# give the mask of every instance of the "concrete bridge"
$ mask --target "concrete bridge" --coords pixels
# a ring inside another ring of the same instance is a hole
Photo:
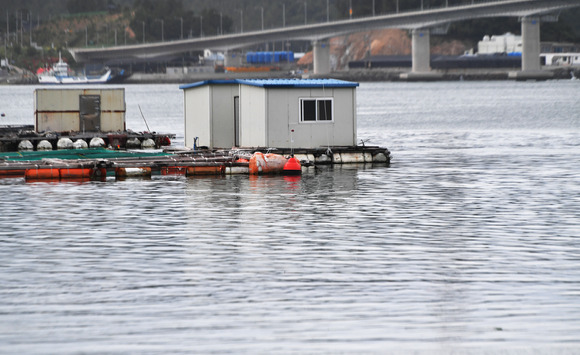
[[[559,11],[569,8],[580,6],[580,0],[490,0],[482,3],[408,12],[281,28],[183,40],[135,45],[98,48],[75,48],[70,50],[74,58],[79,62],[129,62],[139,59],[149,59],[197,50],[209,49],[218,50],[230,50],[264,42],[284,40],[310,40],[313,44],[315,74],[326,74],[330,72],[330,51],[328,39],[335,36],[383,28],[400,28],[412,30],[412,72],[404,74],[406,79],[425,78],[436,75],[430,71],[430,36],[434,29],[451,22],[482,18],[501,17],[519,17],[521,22],[523,43],[522,60],[522,72],[514,74],[514,78],[521,78],[542,76],[540,61],[540,22],[545,21],[556,21]]]

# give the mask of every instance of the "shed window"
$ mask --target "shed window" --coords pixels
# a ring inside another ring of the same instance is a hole
[[[301,119],[302,122],[333,121],[333,100],[330,98],[309,98],[307,99],[300,99]]]

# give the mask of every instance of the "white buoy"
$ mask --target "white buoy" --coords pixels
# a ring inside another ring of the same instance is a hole
[[[18,151],[32,151],[34,148],[32,143],[28,140],[24,140],[20,142],[18,146]]]
[[[141,143],[139,139],[135,137],[133,138],[131,138],[126,141],[126,148],[129,149],[137,149],[141,148]]]
[[[382,152],[375,154],[373,157],[373,162],[380,163],[384,163],[388,161],[388,159],[386,155],[383,153]]]
[[[141,147],[143,149],[154,149],[155,147],[155,143],[152,139],[148,138],[149,139],[146,139],[142,142]]]
[[[93,137],[90,142],[89,144],[90,148],[106,147],[105,146],[105,142],[102,138],[98,137]]]
[[[57,143],[57,149],[61,150],[68,149],[72,149],[73,147],[73,143],[71,139],[69,138],[60,138]]]
[[[47,140],[41,140],[37,145],[37,151],[49,151],[53,150],[52,144]]]
[[[73,148],[76,149],[86,149],[88,148],[88,144],[82,139],[77,139],[73,144]]]
[[[315,157],[315,163],[323,164],[325,163],[329,163],[331,162],[331,158],[328,155],[324,154],[319,155],[321,156]]]

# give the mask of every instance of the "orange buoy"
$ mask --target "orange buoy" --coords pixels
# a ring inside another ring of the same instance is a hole
[[[0,169],[0,178],[15,178],[24,177],[25,175],[26,169]]]
[[[297,175],[301,174],[301,165],[300,161],[296,158],[294,157],[290,157],[284,166],[283,171],[284,174],[289,175]]]
[[[136,168],[117,168],[115,169],[115,173],[116,177],[120,178],[133,177],[150,177],[151,175],[151,168],[145,167],[138,167]]]
[[[60,171],[60,178],[63,179],[76,179],[80,178],[83,179],[90,178],[92,175],[92,168],[61,168]]]
[[[59,169],[50,167],[47,168],[41,168],[27,169],[25,173],[25,179],[27,180],[31,179],[36,180],[60,180],[60,174]]]
[[[260,152],[255,152],[252,156],[249,163],[249,170],[250,174],[273,174],[282,172],[287,161],[287,159],[281,155],[275,154],[264,154]]]
[[[186,167],[180,166],[170,166],[166,167],[162,167],[160,170],[161,175],[186,175],[187,169]]]
[[[105,181],[107,177],[107,168],[100,168],[94,167],[92,173],[92,178],[98,180]]]
[[[225,165],[218,165],[214,166],[193,166],[187,167],[187,171],[186,174],[187,176],[202,175],[221,175],[225,173]]]

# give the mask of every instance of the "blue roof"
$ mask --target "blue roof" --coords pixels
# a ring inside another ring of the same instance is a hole
[[[358,87],[359,83],[333,79],[234,79],[230,80],[207,80],[189,84],[181,85],[179,88],[183,90],[207,85],[241,84],[246,85],[267,88],[351,88]]]

